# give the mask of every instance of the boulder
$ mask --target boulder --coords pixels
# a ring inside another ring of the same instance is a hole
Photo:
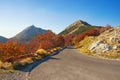
[[[90,50],[92,50],[96,48],[99,44],[104,43],[102,41],[98,41],[93,43],[92,44],[89,49]]]
[[[114,43],[120,43],[120,37],[110,37],[110,41]]]
[[[111,48],[113,48],[115,50],[119,47],[115,45]]]
[[[111,50],[112,48],[112,46],[103,42],[104,41],[96,41],[98,42],[94,42],[90,47],[89,50],[90,50],[95,53],[99,53]]]

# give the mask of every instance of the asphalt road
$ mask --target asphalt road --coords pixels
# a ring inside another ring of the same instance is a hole
[[[101,59],[92,57],[85,55],[82,54],[75,49],[69,49],[67,48],[62,51],[57,55],[51,56],[50,59],[47,60],[42,63],[35,68],[31,71],[29,76],[30,78],[30,80],[120,80],[120,61]]]

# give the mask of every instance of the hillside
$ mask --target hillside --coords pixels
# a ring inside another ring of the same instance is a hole
[[[79,48],[79,50],[85,53],[90,54],[96,56],[110,58],[120,58],[120,34],[119,36],[120,32],[120,26],[118,27],[112,28],[100,34],[99,36],[95,37],[90,37],[92,36],[88,37],[87,37],[79,43],[80,44],[78,45],[83,47]]]
[[[66,29],[59,33],[59,35],[72,34],[78,34],[86,31],[92,28],[98,27],[100,26],[93,26],[84,21],[80,20],[78,20],[76,21],[67,27]]]
[[[5,43],[7,40],[7,38],[0,36],[0,42]]]
[[[120,35],[117,34],[120,34],[120,27],[116,27],[114,28],[113,28],[109,30],[106,31],[96,38],[97,42],[96,40],[91,46],[91,50],[93,50],[95,52],[100,52],[98,51],[97,50],[97,46],[99,49],[101,44],[103,45],[101,47],[104,47],[100,49],[102,50],[100,51],[103,52],[112,50],[116,50],[120,48]],[[95,47],[95,44],[99,44],[93,49],[92,48],[94,45]],[[103,50],[104,50],[105,51],[103,51]]]
[[[25,29],[12,38],[11,37],[12,40],[23,41],[24,42],[25,41],[29,41],[30,39],[31,38],[39,33],[42,34],[48,31],[49,30],[40,29],[42,28],[37,28],[37,27],[33,25],[31,26],[30,26]]]

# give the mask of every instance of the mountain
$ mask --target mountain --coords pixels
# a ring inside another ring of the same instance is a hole
[[[8,39],[4,37],[0,36],[0,42],[5,43]]]
[[[32,37],[37,35],[38,33],[42,34],[48,31],[49,30],[40,29],[42,28],[37,28],[36,26],[32,25],[28,27],[21,32],[17,34],[17,35],[10,39],[12,40],[21,41],[22,42],[29,41]]]
[[[59,33],[59,35],[72,34],[78,34],[86,31],[92,28],[99,27],[97,26],[93,26],[84,21],[80,20],[78,20],[76,21],[67,27],[66,29]]]

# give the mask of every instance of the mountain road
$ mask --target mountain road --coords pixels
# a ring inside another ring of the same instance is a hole
[[[69,48],[67,48],[65,49],[56,55],[50,57],[50,59],[42,63],[35,68],[31,71],[29,76],[30,78],[30,80],[120,80],[120,61],[114,60],[110,60],[97,58],[90,56],[82,54],[78,51],[75,49]]]

